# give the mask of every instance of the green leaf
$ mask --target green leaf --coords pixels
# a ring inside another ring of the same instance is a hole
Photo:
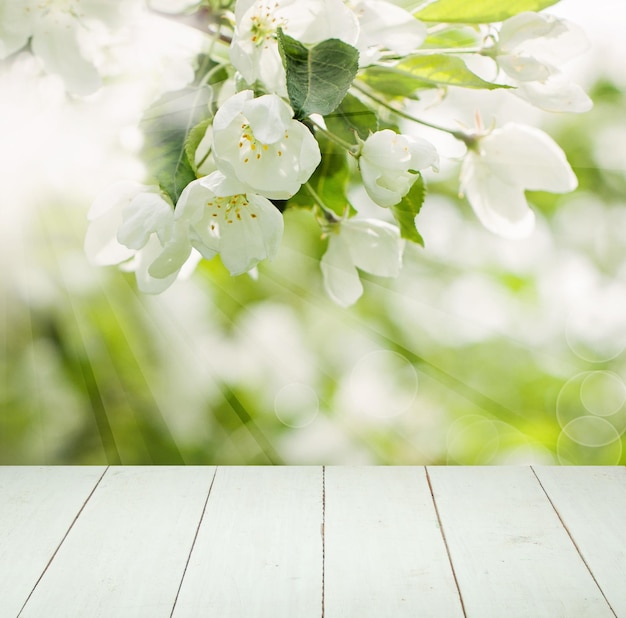
[[[323,156],[320,164],[313,176],[309,181],[318,195],[322,198],[324,204],[341,216],[348,205],[348,200],[346,194],[347,185],[350,175],[346,155],[344,151],[336,151],[334,152],[325,152]]]
[[[191,130],[210,116],[209,104],[212,98],[212,89],[206,86],[201,88],[191,87],[164,95],[146,111],[140,125],[145,139],[141,155],[151,177],[171,199],[175,204],[186,185],[196,178],[194,168],[187,154],[188,149],[187,144]]]
[[[443,86],[455,86],[478,89],[487,89],[508,88],[506,86],[486,81],[469,70],[461,58],[444,54],[432,54],[430,55],[411,57],[390,68],[390,74],[406,80],[410,77],[417,80],[416,83],[428,83]]]
[[[286,73],[287,88],[291,104],[297,119],[302,119],[313,113],[318,113],[324,116],[334,111],[342,101],[357,73],[359,53],[357,49],[338,39],[329,39],[309,48],[286,34],[279,28],[278,33],[279,50]]]
[[[379,125],[378,118],[375,112],[356,97],[348,93],[334,112],[325,117],[326,125],[329,131],[346,141],[353,143],[355,142],[355,134],[365,141],[371,132],[377,132]]]
[[[423,204],[425,196],[425,187],[421,173],[418,177],[405,197],[396,205],[391,207],[392,212],[399,225],[401,237],[424,246],[424,240],[417,230],[415,219],[419,213]]]
[[[207,128],[212,124],[212,118],[207,118],[194,127],[188,134],[185,144],[185,152],[187,159],[191,166],[196,175],[198,171],[195,161],[196,157],[196,152],[206,133]]]
[[[478,47],[481,43],[481,39],[479,31],[476,26],[455,26],[446,28],[429,34],[422,45],[421,49],[452,48],[462,51],[462,48],[473,47]]]
[[[481,0],[477,1],[459,0],[437,0],[416,13],[416,17],[422,21],[466,23],[488,23],[502,21],[524,11],[530,11],[537,12],[556,3],[560,0]]]
[[[343,148],[322,135],[318,135],[318,139],[322,156],[320,163],[310,178],[308,183],[322,200],[325,205],[341,216],[344,212],[349,203],[346,193],[351,174],[347,153]],[[301,190],[289,200],[289,206],[310,207],[314,206],[314,201],[304,185]]]
[[[416,98],[415,92],[419,90],[436,88],[436,84],[420,79],[405,70],[395,67],[377,66],[373,66],[366,69],[359,78],[371,88],[389,98],[399,97],[404,98]]]

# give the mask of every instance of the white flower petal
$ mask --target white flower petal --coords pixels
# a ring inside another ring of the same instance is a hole
[[[363,145],[362,152],[362,156],[375,167],[398,170],[407,170],[407,161],[410,161],[411,154],[405,137],[389,129],[385,129],[374,133],[368,137]]]
[[[398,134],[386,128],[369,136],[363,145],[359,161],[359,165],[364,186],[370,198],[380,206],[389,207],[399,203],[408,192],[417,178],[416,171],[431,166],[436,168],[439,160],[437,152],[433,145],[425,140],[406,135]]]
[[[224,175],[221,171],[216,171],[205,177],[198,180],[199,184],[214,193],[214,195],[223,197],[242,194],[246,192],[246,185],[245,185],[235,177]]]
[[[151,264],[148,269],[149,276],[159,278],[165,278],[178,272],[186,262],[191,254],[192,248],[188,236],[186,228],[179,224],[174,229],[170,239],[164,245],[160,254]]]
[[[247,84],[252,84],[257,80],[258,63],[255,61],[260,52],[254,53],[254,45],[247,45],[238,37],[236,31],[229,52],[230,59],[232,64],[243,78]],[[239,6],[239,1],[236,6]]]
[[[541,39],[558,37],[567,32],[567,25],[564,21],[553,16],[526,11],[518,14],[504,21],[500,29],[498,37],[498,49],[505,53],[516,51],[528,43]]]
[[[59,74],[64,81],[67,89],[78,95],[87,95],[96,91],[101,86],[101,80],[94,64],[84,58],[78,40],[80,25],[77,20],[70,15],[56,10],[55,18],[43,21],[35,27],[31,44],[33,51],[42,61],[46,70],[51,73]]]
[[[174,212],[175,221],[184,220],[190,224],[196,223],[202,219],[207,202],[215,195],[209,186],[205,183],[211,179],[215,173],[207,177],[195,180],[188,184],[182,192],[177,202]]]
[[[536,128],[513,123],[509,123],[480,139],[477,151],[469,150],[462,165],[460,189],[466,196],[482,223],[493,232],[509,238],[527,237],[533,226],[534,216],[525,199],[524,190],[540,190],[560,193],[574,190],[577,185],[577,180],[561,149],[548,135]]]
[[[593,108],[593,102],[581,86],[564,79],[557,75],[551,77],[543,82],[520,83],[513,93],[535,106],[546,111],[555,112],[584,113]]]
[[[84,250],[90,262],[101,266],[118,264],[130,258],[134,255],[134,251],[121,244],[117,240],[116,236],[121,220],[121,212],[112,211],[91,222],[87,229],[84,241]]]
[[[534,57],[541,62],[556,66],[584,52],[590,45],[582,29],[570,22],[552,15],[529,12],[524,12],[516,15],[503,22],[499,35],[498,48],[503,54],[510,54]]]
[[[358,39],[359,29],[358,19],[342,0],[308,0],[304,2],[300,1],[284,3],[285,7],[278,14],[286,20],[285,29],[287,34],[305,44],[315,44],[328,39],[336,38],[354,46]]]
[[[401,269],[402,264],[403,242],[397,227],[389,223],[375,219],[351,219],[341,224],[340,234],[348,245],[353,262],[358,268],[376,276],[391,277],[397,277]]]
[[[203,256],[199,252],[193,249],[189,257],[182,267],[178,274],[177,280],[186,280],[192,275]]]
[[[267,259],[273,259],[278,251],[282,238],[284,223],[282,215],[270,201],[261,196],[251,194],[247,196],[248,205],[241,208],[239,212],[232,212],[220,228],[220,256],[225,266],[233,276],[248,272],[261,261]]]
[[[162,292],[169,287],[177,279],[177,273],[174,273],[164,278],[159,278],[152,276],[149,272],[149,268],[161,253],[163,248],[156,235],[152,235],[146,245],[137,253],[133,262],[133,270],[134,270],[138,288],[141,292],[151,294],[157,294]]]
[[[215,200],[216,196],[209,185],[216,176],[222,178],[222,173],[214,172],[210,176],[192,181],[181,193],[174,212],[174,219],[176,223],[185,223],[188,227],[188,237],[191,244],[205,259],[210,260],[219,252],[219,246],[218,223],[209,211],[208,204]]]
[[[532,81],[542,81],[558,70],[532,57],[517,55],[499,55],[497,61],[500,68],[512,78],[521,82]]]
[[[151,234],[157,233],[163,243],[169,238],[174,218],[173,208],[159,195],[155,193],[141,193],[129,203],[125,205],[122,212],[123,222],[119,229],[117,236],[118,241],[130,248],[138,250],[145,246]]]
[[[229,127],[236,118],[242,113],[245,103],[254,98],[254,93],[250,90],[243,90],[224,101],[216,113],[213,122],[214,140],[216,133]]]
[[[417,177],[407,172],[395,172],[376,167],[368,160],[362,158],[359,163],[363,184],[369,197],[377,204],[383,207],[390,207],[400,202],[402,198],[409,190],[413,180]]]
[[[461,173],[461,185],[460,189],[466,196],[481,223],[490,231],[503,237],[513,239],[525,238],[531,233],[534,227],[534,214],[527,204],[523,187],[515,183],[509,183],[505,180],[493,174],[490,169],[479,156],[474,153],[469,153],[464,160]]]
[[[355,303],[363,293],[363,288],[356,268],[353,263],[351,254],[348,245],[340,234],[330,234],[327,249],[321,260],[321,267],[325,289],[330,298],[341,307],[348,307]]]
[[[0,59],[3,59],[22,48],[27,42],[32,32],[33,27],[32,10],[29,0],[4,0],[0,5]]]
[[[107,214],[112,210],[119,210],[121,215],[121,209],[124,204],[129,204],[140,192],[152,190],[154,187],[145,185],[131,181],[120,181],[108,187],[99,194],[94,201],[91,206],[87,216],[88,220],[92,221]]]
[[[122,211],[140,192],[150,190],[150,187],[135,182],[121,181],[103,190],[94,201],[87,215],[89,223],[85,238],[84,247],[87,257],[92,263],[100,265],[108,265],[117,264],[128,259],[134,255],[134,251],[119,243],[116,236],[122,221]]]
[[[292,120],[289,135],[295,138],[296,147],[298,152],[298,166],[297,179],[300,184],[304,184],[310,177],[321,162],[321,155],[318,142],[308,129],[302,123]],[[286,146],[287,142],[283,142]]]
[[[247,101],[243,107],[242,113],[247,118],[255,138],[266,144],[271,144],[282,138],[286,129],[290,126],[293,116],[293,111],[281,98],[275,95],[266,95]]]
[[[367,54],[370,47],[386,48],[400,55],[407,55],[419,48],[426,38],[427,33],[426,26],[407,11],[389,2],[382,0],[364,0],[357,3],[354,9],[359,19],[360,31],[357,47],[362,52]]]
[[[424,139],[406,135],[411,154],[410,170],[422,170],[431,167],[434,171],[438,171],[439,161],[439,155],[434,145],[430,142]]]
[[[561,148],[545,132],[530,126],[513,123],[508,123],[481,140],[480,147],[484,159],[488,161],[488,172],[497,176],[508,183],[515,184],[529,190],[540,190],[558,193],[573,191],[577,186],[577,180]]]

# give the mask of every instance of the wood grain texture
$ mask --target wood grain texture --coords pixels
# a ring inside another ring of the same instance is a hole
[[[626,615],[626,468],[494,467],[223,467],[76,467],[8,468],[0,468],[0,618],[121,618],[405,618],[414,617],[451,618],[607,618]]]
[[[462,617],[462,609],[445,546],[440,531],[424,468],[365,468],[327,467],[325,482],[325,618],[365,618]]]
[[[615,618],[613,614],[533,473],[529,467],[454,468],[428,468],[434,493],[468,618],[573,618]]]
[[[169,618],[214,473],[211,468],[141,467],[109,468],[25,606],[19,618]]]
[[[58,547],[104,472],[106,467],[75,468],[71,467],[0,467],[0,618],[15,618],[19,612]]]
[[[534,470],[588,566],[617,616],[626,616],[626,467],[539,467]]]
[[[318,467],[246,467],[242,468],[219,468],[207,507],[175,607],[174,618],[220,617],[225,618],[320,618],[322,598],[322,469]]]

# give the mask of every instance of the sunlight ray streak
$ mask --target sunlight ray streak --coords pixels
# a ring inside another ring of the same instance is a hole
[[[99,381],[97,365],[94,361],[91,349],[89,334],[79,304],[72,294],[72,290],[62,266],[60,252],[62,248],[58,246],[54,233],[45,219],[44,212],[40,217],[40,222],[42,229],[42,238],[46,241],[58,272],[57,281],[66,299],[65,307],[68,311],[68,316],[72,318],[75,331],[78,335],[78,352],[76,361],[91,408],[93,418],[102,446],[106,460],[109,465],[122,465],[122,457],[114,434],[113,425],[107,409],[107,401]]]

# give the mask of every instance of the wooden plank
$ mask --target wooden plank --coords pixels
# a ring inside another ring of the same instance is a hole
[[[526,467],[442,468],[428,468],[438,510],[468,617],[547,618],[615,618],[613,614],[530,468]]]
[[[81,509],[104,472],[106,467],[75,468],[71,467],[0,467],[0,618],[15,618]]]
[[[109,468],[23,610],[19,618],[65,618],[83,616],[91,618],[169,618],[214,474],[214,468],[188,467],[122,467]]]
[[[449,560],[439,527],[424,468],[361,467],[357,468],[327,467],[325,482],[325,618],[379,618],[388,616],[393,618],[436,617],[452,618],[463,615]]]
[[[626,529],[625,525],[626,503],[626,467],[538,467],[534,470],[600,587],[617,616],[626,616]]]
[[[321,618],[322,544],[321,532],[322,510],[322,469],[318,467],[236,467],[219,468],[207,507],[175,607],[173,618],[208,616],[224,618]]]

